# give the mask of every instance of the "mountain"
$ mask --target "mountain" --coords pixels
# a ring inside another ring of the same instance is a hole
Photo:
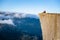
[[[16,18],[14,18],[13,21],[14,24],[19,27],[18,29],[20,29],[21,27],[22,30],[29,33],[34,34],[39,36],[41,34],[41,30],[39,20],[38,19],[26,17],[27,18],[20,18],[22,19]]]
[[[5,12],[0,12],[0,39],[3,40],[26,40],[24,39],[29,40],[42,40],[42,34],[41,27],[38,16],[36,15],[29,14],[19,13]],[[26,39],[27,38],[29,39]]]
[[[0,40],[17,40],[21,37],[23,33],[22,34],[21,30],[19,30],[16,28],[17,27],[9,24],[0,24],[0,28],[1,26],[0,31]]]

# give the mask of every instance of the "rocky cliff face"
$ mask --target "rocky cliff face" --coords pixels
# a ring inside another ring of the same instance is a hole
[[[40,15],[39,13],[40,18],[41,26],[43,34],[43,40],[60,40],[60,14],[54,13],[41,13]]]

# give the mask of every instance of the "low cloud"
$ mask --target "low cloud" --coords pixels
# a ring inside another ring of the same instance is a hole
[[[0,20],[0,23],[2,23],[14,25],[13,21],[10,19],[6,20]]]
[[[22,13],[18,14],[15,14],[14,17],[21,18],[27,17],[26,16],[26,14],[20,14]]]

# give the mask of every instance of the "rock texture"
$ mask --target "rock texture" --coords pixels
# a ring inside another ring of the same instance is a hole
[[[43,36],[43,40],[60,40],[60,14],[58,13],[39,13],[40,20],[42,31],[43,35],[41,36]]]

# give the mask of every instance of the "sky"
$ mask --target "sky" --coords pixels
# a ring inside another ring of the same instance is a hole
[[[52,13],[60,13],[60,0],[0,0],[0,11],[3,11],[8,12],[6,11],[11,12],[17,12],[24,13],[37,14],[42,12],[45,11]]]

